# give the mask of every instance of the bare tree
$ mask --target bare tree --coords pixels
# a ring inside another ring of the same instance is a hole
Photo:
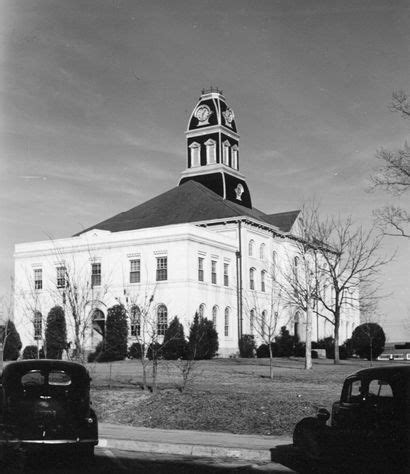
[[[395,150],[388,150],[383,148],[377,151],[376,156],[383,164],[375,173],[372,177],[373,188],[381,188],[392,194],[401,195],[410,189],[410,148],[406,141],[402,149]],[[386,206],[375,211],[374,214],[377,225],[383,229],[385,235],[410,238],[410,215],[406,210],[396,206]],[[408,95],[403,91],[395,91],[392,95],[391,111],[399,112],[403,118],[410,118],[410,100]]]
[[[273,268],[269,275],[268,287],[269,291],[269,299],[265,300],[257,297],[253,290],[245,299],[247,309],[246,314],[249,320],[250,331],[251,335],[256,334],[258,339],[268,346],[269,354],[269,373],[270,379],[273,379],[273,359],[272,344],[278,334],[278,329],[281,298],[281,291],[279,286],[276,282],[276,276],[273,272],[276,270]],[[266,301],[266,307],[262,304]]]
[[[334,326],[335,351],[334,360],[335,364],[339,363],[339,334],[342,309],[348,308],[359,309],[361,304],[377,299],[377,277],[381,268],[391,261],[392,257],[385,257],[380,255],[380,248],[383,236],[376,232],[374,228],[366,230],[361,226],[355,226],[351,218],[344,219],[325,218],[321,220],[317,208],[310,214],[313,220],[311,240],[314,244],[316,257],[316,272],[318,276],[318,283],[316,291],[316,298],[319,303],[318,308],[319,314]],[[329,298],[329,288],[331,293]]]

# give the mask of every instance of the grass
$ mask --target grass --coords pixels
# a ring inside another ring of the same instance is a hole
[[[330,408],[340,395],[341,385],[346,375],[369,365],[367,361],[345,361],[336,366],[329,360],[316,360],[312,371],[306,371],[303,367],[303,359],[274,359],[274,380],[269,380],[269,361],[264,359],[220,359],[198,362],[195,369],[193,382],[185,392],[180,391],[181,378],[177,363],[159,361],[159,391],[156,395],[141,389],[142,373],[140,361],[131,361],[88,365],[92,378],[92,400],[100,421],[166,429],[185,429],[268,435],[290,435],[297,421],[316,412],[318,407]]]

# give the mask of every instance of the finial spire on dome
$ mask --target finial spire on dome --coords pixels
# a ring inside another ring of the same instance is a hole
[[[219,94],[223,95],[223,90],[222,90],[217,87],[213,87],[211,84],[210,88],[207,89],[203,88],[201,92],[202,95],[215,92],[215,93],[219,93]]]

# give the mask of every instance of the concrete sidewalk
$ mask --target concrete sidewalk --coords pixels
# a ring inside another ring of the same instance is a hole
[[[222,457],[261,462],[271,462],[271,457],[270,449],[280,445],[288,445],[292,443],[291,437],[279,436],[239,435],[230,433],[156,429],[104,423],[99,423],[99,446],[124,450],[154,453],[163,453],[204,457]]]

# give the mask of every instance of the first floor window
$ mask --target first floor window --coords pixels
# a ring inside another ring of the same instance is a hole
[[[253,335],[254,331],[255,315],[255,311],[253,308],[250,312],[250,334]]]
[[[91,283],[92,287],[99,286],[101,285],[101,263],[94,263],[92,264],[92,268]]]
[[[131,309],[131,336],[138,337],[141,335],[141,313],[140,309],[137,305],[133,305]]]
[[[225,337],[228,337],[229,335],[229,326],[230,312],[229,307],[226,307],[225,309],[224,326],[224,333]]]
[[[204,258],[200,257],[198,257],[198,281],[204,281]]]
[[[203,318],[204,317],[205,309],[205,304],[203,303],[201,304],[200,304],[198,313],[199,313],[200,318]]]
[[[42,274],[42,269],[40,268],[34,270],[34,286],[35,290],[39,290],[42,289],[43,285]]]
[[[157,257],[157,261],[156,280],[158,281],[162,281],[167,280],[167,257]]]
[[[42,316],[41,312],[37,311],[35,311],[34,314],[34,319],[33,323],[34,327],[34,339],[37,340],[41,340],[42,338]]]
[[[217,262],[213,260],[211,262],[211,280],[213,284],[216,284],[217,282],[217,269],[216,271]]]
[[[218,307],[217,305],[214,305],[212,311],[212,321],[215,328],[216,328],[217,324]]]
[[[224,286],[229,286],[229,265],[228,263],[224,263]]]
[[[141,274],[140,269],[140,259],[132,259],[134,260],[130,260],[130,283],[139,283]]]
[[[163,304],[162,304],[158,306],[157,311],[157,331],[158,335],[165,335],[165,333],[167,329],[167,307]]]
[[[264,338],[266,333],[266,311],[263,311],[261,317],[261,334],[262,338]]]
[[[66,268],[63,266],[59,266],[61,267],[57,267],[57,288],[65,288],[66,284]]]

